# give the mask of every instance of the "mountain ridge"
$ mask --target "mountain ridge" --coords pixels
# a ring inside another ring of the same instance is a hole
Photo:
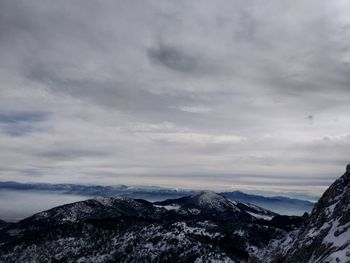
[[[301,222],[299,217],[281,217],[277,214],[255,206],[232,201],[214,192],[205,191],[181,198],[152,203],[145,200],[125,198],[100,198],[81,201],[61,206],[44,211],[0,229],[0,261],[11,262],[24,262],[29,261],[44,262],[58,260],[69,262],[113,262],[117,261],[128,262],[178,262],[179,254],[182,262],[192,262],[197,258],[206,257],[202,260],[224,260],[228,262],[248,259],[253,250],[265,246],[272,238],[283,235],[299,226]],[[153,257],[149,259],[150,247],[153,248]],[[100,254],[100,259],[91,260],[96,254]],[[125,249],[115,251],[116,247]],[[128,243],[130,248],[124,248]],[[72,246],[75,252],[72,256]],[[99,245],[103,243],[104,249]]]
[[[119,196],[137,199],[144,199],[152,202],[155,201],[162,201],[168,199],[178,198],[194,194],[199,191],[190,190],[172,189],[156,187],[131,187],[124,185],[110,186],[86,185],[64,184],[38,184],[34,183],[30,184],[25,184],[14,182],[0,182],[0,190],[10,190],[19,191],[22,193],[52,193],[83,196],[88,198],[101,197],[108,197]],[[301,215],[305,212],[311,212],[314,203],[304,200],[280,196],[273,196],[269,197],[258,195],[249,194],[239,191],[233,191],[229,192],[218,192],[224,197],[241,202],[254,204],[280,214],[295,215]]]

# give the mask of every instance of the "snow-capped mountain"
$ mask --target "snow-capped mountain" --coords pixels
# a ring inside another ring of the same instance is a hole
[[[344,175],[332,184],[315,206],[311,214],[298,217],[282,216],[254,205],[230,200],[211,191],[204,191],[185,197],[152,203],[141,199],[119,198],[98,198],[69,204],[51,209],[34,215],[16,223],[4,223],[0,229],[0,262],[151,262],[223,262],[278,263],[282,262],[291,263],[329,263],[350,262],[350,164]]]
[[[263,248],[274,238],[283,236],[290,230],[300,225],[300,217],[289,217],[285,218],[267,210],[252,205],[231,201],[213,192],[205,191],[191,196],[154,203],[139,199],[119,198],[98,198],[69,204],[51,209],[34,215],[19,222],[5,226],[0,232],[0,261],[9,262],[52,262],[56,261],[67,262],[187,262],[213,260],[223,260],[227,262],[246,261],[255,250]]]
[[[278,214],[254,205],[233,201],[211,191],[202,191],[194,195],[175,199],[171,199],[160,202],[153,202],[157,207],[161,207],[170,210],[175,210],[181,214],[191,214],[199,216],[210,217],[225,219],[233,219],[254,220],[263,219],[269,221],[274,219],[274,217],[281,217]]]
[[[119,198],[98,198],[96,199],[91,199],[65,205],[51,209],[47,211],[41,212],[21,221],[21,223],[31,222],[42,223],[53,223],[76,222],[109,218],[128,217],[141,217],[158,218],[165,211],[153,205],[149,202],[141,199]]]

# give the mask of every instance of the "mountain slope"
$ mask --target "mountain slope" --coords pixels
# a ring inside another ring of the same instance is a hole
[[[4,221],[0,219],[0,228],[1,228],[7,225],[7,222]]]
[[[127,217],[156,217],[162,215],[162,210],[154,206],[149,202],[141,199],[119,198],[97,198],[65,205],[42,212],[41,212],[21,221],[21,223],[32,222],[45,223],[52,223],[75,222],[100,219],[108,218]]]

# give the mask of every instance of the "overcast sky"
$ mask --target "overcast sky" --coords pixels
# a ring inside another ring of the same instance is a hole
[[[174,187],[220,189],[256,189],[269,191],[321,193],[332,181],[343,173],[350,157],[350,2],[346,0],[262,1],[186,1],[91,1],[1,0],[0,5],[0,181],[99,184],[157,185]]]

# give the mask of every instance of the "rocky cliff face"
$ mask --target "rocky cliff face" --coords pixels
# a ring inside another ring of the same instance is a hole
[[[285,237],[280,240],[273,241],[265,251],[263,256],[260,256],[260,260],[267,262],[305,263],[350,263],[350,165],[348,165],[345,174],[332,184],[316,204],[310,215],[305,215],[303,219],[305,224],[298,230],[290,233]]]

